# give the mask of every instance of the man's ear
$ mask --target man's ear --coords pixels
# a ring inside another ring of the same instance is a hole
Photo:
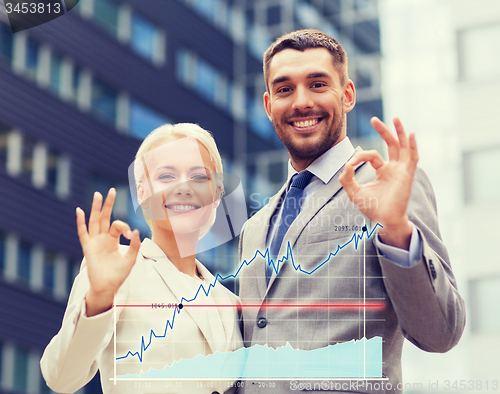
[[[343,101],[344,113],[348,113],[349,112],[354,108],[356,101],[356,94],[354,85],[353,81],[349,79],[345,86],[344,91],[344,99]]]
[[[271,122],[272,122],[271,107],[271,101],[269,93],[266,91],[263,96],[264,106],[268,117]]]

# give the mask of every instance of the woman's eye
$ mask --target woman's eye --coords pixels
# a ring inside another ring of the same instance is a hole
[[[203,174],[196,174],[192,176],[192,179],[195,180],[209,180],[209,177],[207,175]]]
[[[160,175],[158,179],[161,180],[170,180],[174,179],[174,176],[170,174],[164,174]]]

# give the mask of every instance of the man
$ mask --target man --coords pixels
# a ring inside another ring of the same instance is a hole
[[[301,30],[279,37],[264,54],[264,74],[267,90],[263,97],[267,113],[290,156],[288,180],[268,204],[247,222],[240,237],[240,261],[253,261],[241,271],[240,296],[243,304],[258,304],[261,308],[243,307],[245,347],[264,343],[276,349],[289,343],[295,349],[310,350],[362,338],[382,337],[383,381],[360,381],[358,385],[322,386],[309,382],[276,381],[272,383],[245,381],[244,393],[290,392],[302,387],[333,392],[401,392],[401,351],[405,337],[421,349],[433,352],[446,352],[458,342],[465,324],[465,307],[457,289],[446,249],[440,237],[432,188],[425,174],[417,168],[418,154],[414,135],[407,136],[400,121],[394,119],[397,139],[379,119],[373,118],[371,123],[387,144],[389,156],[387,163],[376,151],[355,150],[346,136],[346,114],[355,106],[355,88],[347,73],[347,57],[343,48],[336,40],[316,30]],[[266,268],[268,262],[255,251],[267,251],[277,265]],[[331,307],[340,303],[358,304],[362,307],[348,309]],[[365,308],[366,301],[383,303],[383,308]],[[356,248],[351,240],[355,232],[363,237]],[[288,244],[292,251],[293,259],[278,261],[289,253]],[[334,258],[329,255],[345,244]]]

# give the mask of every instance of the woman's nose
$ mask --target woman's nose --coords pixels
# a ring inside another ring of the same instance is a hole
[[[173,193],[176,195],[191,195],[192,193],[192,189],[189,181],[185,180],[178,183],[173,187]]]

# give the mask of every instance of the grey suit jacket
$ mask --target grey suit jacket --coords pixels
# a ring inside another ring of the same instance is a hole
[[[264,259],[259,257],[243,269],[240,276],[240,297],[243,304],[301,303],[309,304],[362,301],[365,294],[367,300],[381,301],[385,305],[383,309],[366,309],[365,320],[361,309],[307,308],[243,308],[245,346],[249,347],[256,344],[267,344],[275,348],[290,343],[293,348],[310,350],[362,337],[365,329],[367,339],[377,336],[383,337],[383,376],[388,378],[384,385],[344,386],[341,390],[329,392],[402,392],[396,388],[401,381],[401,352],[405,337],[421,349],[432,352],[446,352],[458,342],[465,324],[465,310],[464,303],[458,292],[446,248],[440,237],[434,195],[428,178],[421,169],[417,169],[407,211],[410,220],[415,225],[422,240],[423,258],[412,268],[401,267],[385,259],[375,246],[376,232],[356,250],[353,242],[311,275],[297,272],[289,261],[281,265],[278,275],[274,273],[266,287]],[[376,224],[370,222],[349,199],[338,180],[342,168],[329,183],[318,189],[291,225],[284,239],[279,256],[285,255],[288,241],[292,245],[295,264],[310,272],[327,259],[329,254],[348,241],[355,232],[360,233],[365,222],[369,232]],[[270,220],[284,191],[284,186],[263,209],[248,220],[240,237],[240,261],[251,261],[257,250],[264,251]],[[308,385],[295,382],[292,391],[290,381],[277,381],[271,385],[247,380],[243,392],[248,393],[287,393]],[[371,165],[364,163],[356,168],[355,176],[358,183],[371,182],[375,177],[375,172]],[[393,391],[386,390],[390,382]],[[375,200],[364,203],[377,204]],[[316,387],[309,380],[309,387]]]

